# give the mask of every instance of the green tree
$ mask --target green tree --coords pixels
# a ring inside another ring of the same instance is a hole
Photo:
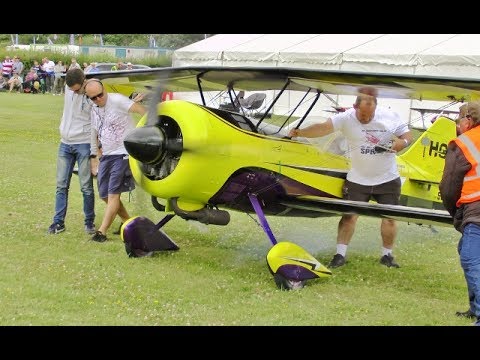
[[[177,49],[188,45],[201,40],[205,39],[205,34],[160,34],[158,38],[156,38],[158,46],[166,48]]]
[[[198,41],[202,40],[207,36],[212,36],[210,34],[103,34],[103,39],[104,45],[119,46],[128,46],[145,47],[149,46],[149,41],[150,35],[154,37],[157,46],[170,49],[177,49]],[[56,44],[69,44],[70,40],[70,34],[19,34],[19,44],[30,44],[35,43],[40,44],[44,44],[48,43],[48,38]],[[100,39],[99,34],[75,34],[75,45],[79,45],[80,37],[82,40],[82,45],[100,45]],[[11,45],[11,34],[0,34],[0,45],[4,46]]]

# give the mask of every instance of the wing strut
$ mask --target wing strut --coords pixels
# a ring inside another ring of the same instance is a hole
[[[201,84],[201,77],[204,73],[202,72],[201,74],[197,75],[197,83],[199,90],[203,105],[206,106],[206,103]]]
[[[340,107],[339,103],[332,98],[332,97],[325,93],[324,92],[324,96],[338,107]]]
[[[295,128],[296,129],[298,129],[304,121],[305,120],[307,116],[315,105],[316,103],[319,99],[322,93],[322,91],[317,89],[317,94],[314,100],[299,122]],[[291,138],[287,136],[286,138],[290,139]]]
[[[284,128],[283,127],[287,124],[291,117],[302,103],[303,103],[305,99],[312,89],[313,88],[309,88],[308,90],[300,101],[287,118],[284,122],[280,127],[278,131],[281,131],[279,130]]]
[[[260,125],[266,117],[267,115],[273,107],[283,93],[289,85],[291,81],[288,79],[284,86],[282,88],[279,93],[276,97],[272,102],[263,115],[256,125],[255,127],[258,132],[258,130]]]

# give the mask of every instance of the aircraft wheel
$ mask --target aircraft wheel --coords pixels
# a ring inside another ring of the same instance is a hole
[[[301,281],[291,280],[292,279],[287,279],[283,276],[277,273],[275,274],[274,275],[274,280],[277,286],[280,290],[297,290],[302,289],[305,285],[306,281],[305,280]]]

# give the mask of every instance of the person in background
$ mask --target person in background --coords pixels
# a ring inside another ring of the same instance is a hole
[[[13,89],[16,89],[18,93],[19,92],[22,90],[23,79],[22,78],[19,74],[13,74],[11,78],[9,79],[7,83],[9,88],[9,92],[12,92]]]
[[[68,70],[74,69],[76,68],[81,69],[80,63],[79,65],[76,59],[77,58],[71,58],[71,63],[68,69],[70,69]]]
[[[133,70],[133,66],[131,62],[128,62],[127,65],[126,70]]]
[[[367,202],[372,198],[381,204],[398,204],[401,190],[401,182],[396,162],[396,153],[406,148],[412,141],[412,136],[405,121],[401,120],[397,113],[385,108],[377,107],[377,94],[376,89],[368,87],[359,90],[359,94],[353,107],[328,119],[324,122],[311,125],[303,129],[292,129],[289,133],[289,137],[321,137],[339,131],[344,135],[350,148],[351,168],[342,189],[344,199]],[[341,218],[338,226],[337,241],[337,251],[328,267],[333,268],[345,265],[347,248],[354,233],[358,215],[344,214]],[[381,219],[381,234],[383,245],[380,263],[388,267],[399,268],[392,254],[394,242],[397,232],[396,220],[386,219]]]
[[[440,184],[440,192],[443,204],[452,217],[454,228],[462,234],[457,247],[461,266],[463,270],[467,286],[469,302],[469,309],[464,312],[456,312],[457,316],[476,319],[475,325],[480,327],[480,191],[480,169],[479,165],[480,161],[480,108],[479,102],[469,102],[461,113],[463,117],[460,120],[463,133],[449,143],[447,150],[443,175]]]
[[[84,229],[88,234],[92,234],[96,231],[94,222],[95,218],[93,175],[93,170],[90,159],[91,151],[90,141],[91,137],[91,126],[90,113],[92,106],[84,94],[86,81],[84,73],[81,69],[74,69],[67,72],[65,79],[66,84],[65,88],[64,107],[60,125],[61,142],[58,150],[56,180],[55,212],[52,223],[48,229],[48,234],[58,234],[66,230],[65,221],[68,205],[69,189],[75,163],[78,163],[78,176],[83,197]]]
[[[61,60],[59,60],[55,66],[54,68],[55,80],[54,79],[53,95],[63,95],[64,93],[65,79],[63,76],[66,70],[66,69]]]
[[[45,79],[45,84],[46,88],[45,92],[49,93],[53,93],[53,89],[55,74],[54,67],[55,69],[55,63],[51,60],[50,60],[46,57],[42,60],[43,62],[42,69],[44,70],[46,74]]]
[[[8,83],[3,76],[0,76],[0,90],[4,91],[8,87]]]
[[[13,63],[15,63],[11,60],[10,56],[7,55],[2,63],[2,75],[5,80],[8,81],[12,75],[13,69]]]
[[[114,65],[112,66],[111,71],[113,71],[124,70],[125,68],[124,64],[123,63],[123,62],[118,61],[120,62],[118,62]]]
[[[12,73],[13,75],[18,74],[19,76],[19,77],[23,78],[24,66],[23,62],[21,60],[18,56],[14,56],[12,69]]]
[[[33,86],[35,81],[38,81],[38,76],[34,68],[32,67],[25,77],[23,85],[24,92],[30,92],[30,94],[33,90]]]
[[[88,73],[98,73],[100,71],[97,67],[97,63],[96,62],[92,62],[91,64],[90,62],[90,70],[89,68]]]
[[[92,135],[91,142],[92,146],[93,166],[98,165],[97,181],[99,196],[107,205],[101,225],[90,240],[98,242],[103,242],[107,240],[107,232],[118,213],[123,223],[131,217],[121,201],[121,193],[131,191],[136,187],[130,170],[128,153],[125,148],[123,142],[127,133],[135,128],[135,122],[130,113],[136,113],[142,115],[146,113],[145,107],[123,95],[118,93],[108,93],[99,79],[90,79],[85,86],[85,92],[87,96],[94,104],[91,111]],[[101,149],[101,157],[97,159],[98,149]]]

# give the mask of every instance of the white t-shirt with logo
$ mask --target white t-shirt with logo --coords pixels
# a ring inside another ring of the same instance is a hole
[[[347,175],[347,180],[356,183],[369,186],[381,184],[393,180],[399,176],[395,153],[388,152],[376,153],[374,148],[378,144],[386,144],[392,139],[394,135],[398,137],[409,131],[407,123],[402,121],[397,113],[377,106],[374,117],[368,124],[363,124],[357,119],[354,107],[331,118],[333,124],[334,130],[342,132],[347,140],[350,148],[351,168]]]
[[[128,109],[135,103],[130,99],[122,94],[114,93],[108,93],[108,97],[104,107],[93,106],[91,112],[92,126],[95,136],[97,133],[102,146],[102,151],[103,155],[114,155],[127,154],[123,141],[128,132],[135,128],[135,121]],[[92,144],[94,142],[92,137]]]

